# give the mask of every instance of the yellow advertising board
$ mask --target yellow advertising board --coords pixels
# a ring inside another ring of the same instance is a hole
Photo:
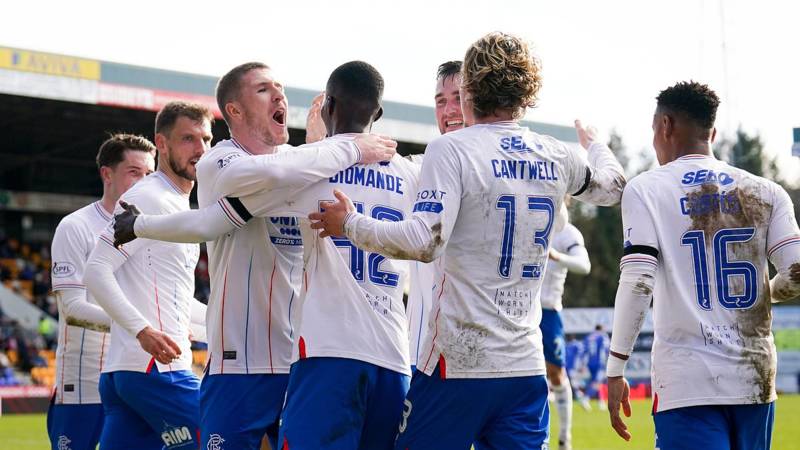
[[[0,47],[0,68],[51,75],[94,80],[99,80],[101,71],[100,62],[92,60],[39,52]]]

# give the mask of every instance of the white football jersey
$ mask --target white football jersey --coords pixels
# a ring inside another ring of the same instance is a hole
[[[299,192],[295,189],[275,189],[253,195],[223,200],[223,209],[234,215],[232,222],[252,224],[269,220],[261,217],[278,214],[298,216],[305,257],[302,290],[291,312],[290,328],[294,336],[292,361],[308,357],[332,357],[356,359],[410,375],[407,326],[403,297],[406,263],[358,249],[345,238],[319,238],[317,231],[310,228],[307,214],[318,210],[320,201],[334,201],[333,190],[338,188],[351,198],[359,211],[381,220],[400,221],[410,215],[417,187],[419,166],[396,155],[390,162],[353,166],[329,178],[316,183]],[[352,142],[352,134],[330,137],[323,142]]]
[[[56,352],[56,404],[76,404],[101,403],[98,389],[99,377],[107,354],[108,334],[66,324],[66,315],[60,297],[58,304],[59,312],[58,345]],[[99,200],[64,217],[56,228],[51,247],[52,271],[52,290],[83,289],[88,303],[97,304],[82,282],[86,263],[98,239],[99,235],[111,221],[112,215],[104,210]]]
[[[118,284],[127,299],[152,327],[170,336],[181,348],[181,356],[170,364],[164,365],[154,360],[151,355],[142,349],[137,339],[116,322],[112,322],[110,345],[105,366],[101,372],[126,371],[147,372],[154,362],[160,372],[183,370],[191,370],[192,358],[189,336],[190,314],[195,291],[194,272],[199,256],[199,245],[170,243],[145,239],[137,239],[116,249],[113,245],[113,227],[109,226],[100,236],[98,247],[107,246],[114,250],[115,259],[125,259],[115,273]],[[156,171],[139,181],[120,198],[128,203],[136,205],[143,214],[167,214],[189,210],[189,194],[182,191],[160,172]],[[118,205],[116,213],[121,213],[122,209]]]
[[[206,319],[209,350],[209,374],[288,373],[292,360],[292,343],[298,332],[292,326],[299,311],[298,304],[303,274],[303,242],[298,220],[290,216],[273,215],[244,222],[241,218],[247,211],[235,211],[230,203],[219,201],[224,197],[242,197],[264,191],[264,195],[283,202],[291,199],[297,190],[281,191],[281,185],[265,187],[270,181],[259,168],[270,164],[271,155],[253,155],[233,139],[217,143],[197,164],[199,206],[203,208],[219,202],[229,219],[239,228],[208,243],[211,290]],[[321,179],[318,175],[327,168],[337,166],[329,174],[358,161],[358,149],[351,141],[335,144],[352,150],[350,160],[342,164],[342,152],[327,150],[320,154],[315,168],[307,167],[296,178]],[[295,151],[290,146],[280,146],[278,153]]]
[[[534,133],[514,122],[499,122],[473,126],[437,137],[429,144],[423,164],[412,223],[421,220],[433,234],[432,244],[445,241],[443,277],[434,294],[428,334],[416,367],[430,376],[439,363],[442,375],[451,378],[495,378],[545,374],[545,368],[539,324],[541,316],[539,294],[552,228],[565,194],[576,194],[615,201],[624,182],[620,174],[615,188],[608,187],[594,178],[585,152],[570,148],[555,139]],[[589,154],[613,160],[609,150],[600,144],[595,144]],[[368,239],[372,234],[349,230],[347,235]]]
[[[656,411],[699,405],[766,403],[775,400],[776,351],[771,332],[772,318],[767,259],[775,249],[800,242],[791,201],[785,191],[775,183],[733,167],[710,156],[688,155],[638,176],[628,184],[623,195],[622,206],[626,255],[620,264],[647,259],[636,255],[650,254],[658,259],[654,293],[654,341],[652,351],[652,381]]]
[[[409,261],[410,283],[406,313],[409,327],[409,350],[412,365],[416,367],[425,338],[429,332],[429,317],[432,306],[433,296],[443,276],[443,257],[429,263],[425,263],[418,261]]]
[[[542,308],[560,311],[563,309],[562,298],[564,290],[564,286],[568,271],[567,267],[549,259],[548,260],[541,290],[541,300]],[[578,246],[584,247],[584,239],[582,234],[575,226],[570,223],[566,223],[562,231],[555,232],[551,240],[551,246],[560,253],[567,254],[574,248]]]

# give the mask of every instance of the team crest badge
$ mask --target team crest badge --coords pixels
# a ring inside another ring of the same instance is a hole
[[[65,436],[63,435],[58,437],[57,448],[59,450],[71,450],[71,448],[69,445],[72,441]]]
[[[207,450],[223,450],[222,445],[225,440],[218,434],[211,434],[207,446]]]

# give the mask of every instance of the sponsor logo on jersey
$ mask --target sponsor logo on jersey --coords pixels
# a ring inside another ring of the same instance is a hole
[[[170,427],[164,430],[161,435],[161,439],[168,448],[172,447],[176,447],[193,441],[192,434],[188,427],[184,426],[182,427]]]
[[[233,160],[242,156],[240,153],[233,153],[226,155],[221,158],[217,160],[217,166],[220,170],[221,169],[225,167]]]
[[[734,181],[732,177],[726,173],[722,172],[716,172],[712,170],[703,169],[696,171],[688,172],[684,174],[681,183],[685,186],[693,186],[710,183],[725,186],[730,184]]]
[[[504,137],[500,139],[500,148],[505,151],[509,153],[528,153],[533,152],[533,149],[527,145],[522,136],[511,136],[509,137]],[[535,144],[535,146],[539,151],[543,148],[541,144]]]
[[[75,266],[68,262],[53,262],[52,275],[55,278],[66,278],[71,276],[75,274],[76,270]]]
[[[69,445],[72,441],[66,437],[67,436],[62,435],[58,437],[57,446],[57,450],[71,450],[71,448]]]
[[[226,441],[218,434],[210,434],[208,442],[206,449],[209,450],[222,450],[222,444]]]
[[[302,242],[301,233],[297,219],[294,217],[273,217],[269,219],[272,226],[270,229],[270,239],[273,244],[278,245],[301,246]]]

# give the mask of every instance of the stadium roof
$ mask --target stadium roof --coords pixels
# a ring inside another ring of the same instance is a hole
[[[56,100],[150,111],[157,111],[166,103],[173,100],[188,100],[206,104],[220,117],[214,96],[217,77],[179,72],[13,48],[0,47],[0,94]],[[434,112],[432,107],[385,101],[384,106],[384,116],[374,127],[375,131],[390,135],[399,141],[423,145],[439,134],[434,118]],[[290,103],[288,122],[289,128],[304,129],[308,106],[317,92],[306,89],[285,87]],[[550,135],[564,141],[576,142],[575,132],[571,127],[526,121],[525,125],[538,132]]]

